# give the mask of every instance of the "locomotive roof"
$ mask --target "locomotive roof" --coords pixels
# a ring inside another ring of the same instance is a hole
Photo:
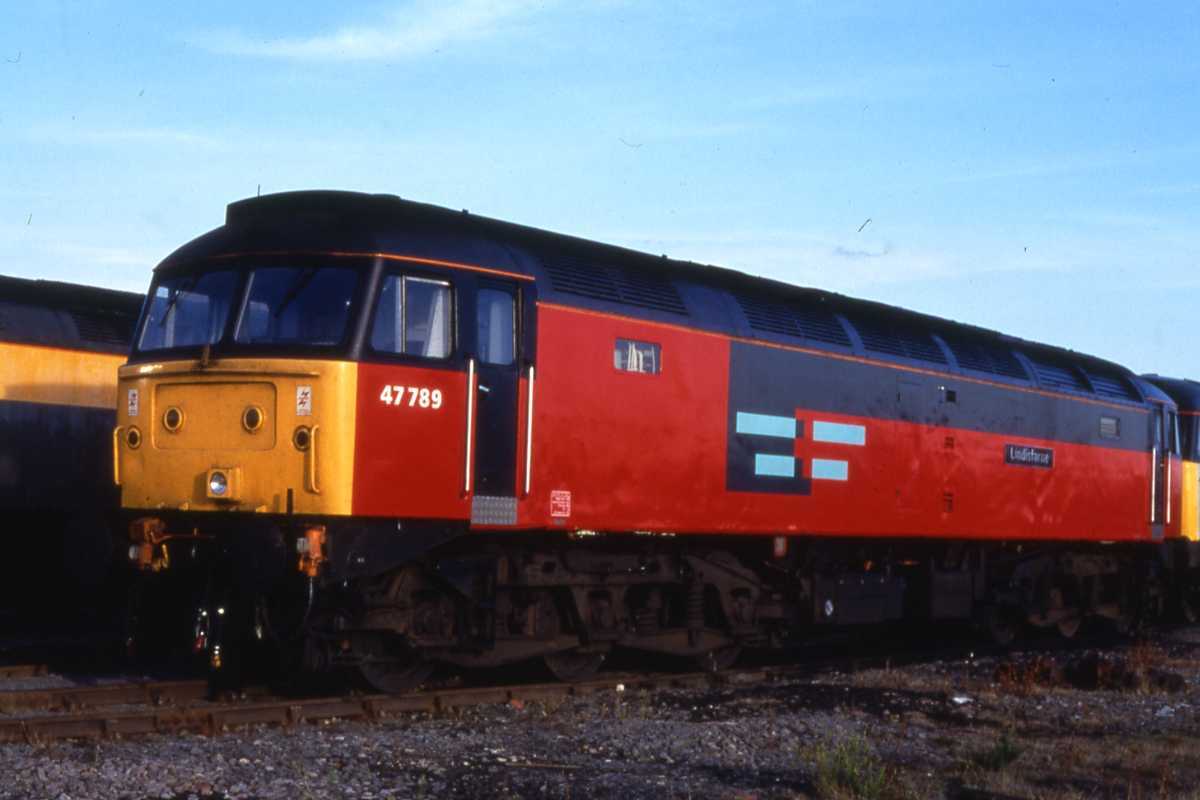
[[[69,283],[0,276],[0,341],[11,342],[124,354],[128,351],[143,298],[140,294]]]
[[[1161,388],[1176,402],[1181,410],[1190,411],[1200,410],[1200,383],[1189,379],[1172,378],[1153,374],[1140,376],[1145,380]]]
[[[718,266],[678,260],[387,195],[337,191],[299,191],[244,199],[228,205],[225,225],[179,248],[158,266],[161,271],[185,269],[206,257],[233,252],[392,252],[446,258],[449,251],[458,260],[530,275],[537,279],[540,298],[711,330],[767,341],[851,353],[950,372],[956,362],[962,374],[1135,402],[1155,392],[1122,366],[1092,356],[889,305],[781,282]]]

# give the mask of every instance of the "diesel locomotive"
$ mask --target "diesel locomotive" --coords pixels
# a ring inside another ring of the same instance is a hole
[[[731,663],[742,649],[798,642],[817,628],[913,619],[977,621],[1003,642],[1031,624],[1072,636],[1089,617],[1126,627],[1196,603],[1200,579],[1195,411],[1168,385],[1097,358],[910,311],[380,195],[317,191],[256,197],[230,204],[224,224],[173,252],[155,270],[127,364],[121,368],[113,462],[128,523],[128,557],[143,573],[190,586],[194,643],[217,667],[254,640],[276,642],[307,668],[352,668],[382,691],[409,687],[438,662],[482,667],[537,657],[564,680],[590,675],[617,647],[691,658],[712,669]]]
[[[0,609],[8,619],[0,627],[7,633],[53,621],[77,620],[83,610],[96,611],[98,590],[114,576],[110,528],[116,521],[118,498],[111,481],[112,430],[115,422],[117,368],[125,362],[142,301],[142,295],[71,284],[0,276],[0,507],[7,525],[6,554],[17,566],[0,585]]]

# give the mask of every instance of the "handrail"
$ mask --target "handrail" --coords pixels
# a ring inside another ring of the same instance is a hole
[[[1160,467],[1157,447],[1152,447],[1152,462],[1150,492],[1150,520],[1151,524],[1156,524],[1159,520],[1159,510],[1157,486],[1158,471]]]
[[[1171,491],[1171,482],[1172,462],[1169,449],[1163,449],[1166,455],[1165,464],[1165,492],[1164,496],[1165,512],[1165,524],[1170,526],[1171,520],[1171,508],[1172,504]]]
[[[318,450],[318,436],[320,425],[314,424],[311,429],[310,436],[310,444],[307,463],[308,467],[308,479],[310,491],[315,494],[322,494],[318,484],[318,472],[317,468]]]
[[[464,476],[464,494],[470,494],[472,487],[472,458],[474,431],[475,389],[475,358],[468,358],[467,399],[466,409],[467,413]]]
[[[121,486],[120,471],[120,447],[121,435],[124,429],[124,426],[116,426],[113,431],[113,446],[112,450],[113,468],[113,481],[115,486]]]
[[[529,496],[531,487],[531,480],[532,458],[534,402],[535,368],[532,364],[528,368],[527,404],[525,454],[525,469],[523,491],[524,496]]]

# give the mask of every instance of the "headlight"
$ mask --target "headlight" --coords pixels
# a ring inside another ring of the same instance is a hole
[[[232,502],[241,500],[242,487],[241,468],[236,466],[219,466],[207,470],[204,479],[205,494],[208,498],[219,501]]]
[[[130,426],[126,432],[126,443],[130,449],[136,449],[140,446],[142,439],[140,431],[136,426]]]

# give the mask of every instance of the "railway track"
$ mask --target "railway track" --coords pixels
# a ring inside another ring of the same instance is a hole
[[[15,664],[13,665],[0,665],[0,679],[9,679],[35,677],[44,675],[49,672],[49,667],[45,664]]]
[[[233,700],[212,700],[209,685],[203,680],[125,683],[106,686],[0,692],[0,713],[38,711],[36,715],[0,717],[0,743],[35,742],[68,739],[107,739],[141,735],[190,733],[214,735],[254,725],[288,726],[337,720],[381,721],[396,715],[415,712],[436,713],[473,706],[536,702],[607,692],[615,694],[753,684],[808,677],[828,672],[849,671],[913,662],[967,657],[969,648],[955,644],[902,652],[810,653],[799,662],[763,665],[712,672],[633,672],[618,669],[583,682],[521,683],[487,686],[434,686],[402,695],[353,695],[304,698],[270,696],[263,688],[248,688]]]
[[[230,701],[210,701],[205,681],[149,682],[109,686],[0,693],[0,709],[11,711],[40,710],[38,715],[0,717],[0,743],[33,743],[66,739],[109,739],[150,734],[189,733],[215,735],[253,725],[289,726],[337,720],[380,721],[396,715],[416,712],[437,713],[474,706],[537,702],[606,692],[621,693],[769,682],[812,673],[812,665],[673,674],[640,675],[617,673],[577,683],[536,683],[516,685],[435,689],[400,695],[355,695],[319,698],[243,697]]]
[[[176,705],[204,700],[209,694],[208,682],[203,680],[185,681],[143,681],[105,685],[61,687],[28,690],[0,691],[0,712],[8,713],[31,710],[52,711],[71,711],[108,706],[129,705],[144,705],[153,706]]]
[[[288,726],[337,720],[381,721],[393,716],[414,712],[437,713],[473,706],[535,702],[608,692],[616,694],[679,689],[699,689],[760,684],[883,667],[899,667],[916,663],[1015,654],[1011,651],[965,642],[898,651],[882,648],[869,653],[809,653],[802,661],[709,672],[640,672],[616,671],[577,683],[522,683],[487,686],[434,686],[402,695],[349,695],[302,698],[273,696],[261,687],[246,688],[232,699],[213,699],[209,684],[205,680],[145,681],[107,685],[0,692],[0,716],[0,737],[0,743],[35,742],[68,739],[107,739],[141,735],[189,733],[215,735],[253,725]],[[1035,644],[1028,652],[1062,652],[1061,644],[1043,648]],[[1102,640],[1074,644],[1111,646],[1114,642]]]

